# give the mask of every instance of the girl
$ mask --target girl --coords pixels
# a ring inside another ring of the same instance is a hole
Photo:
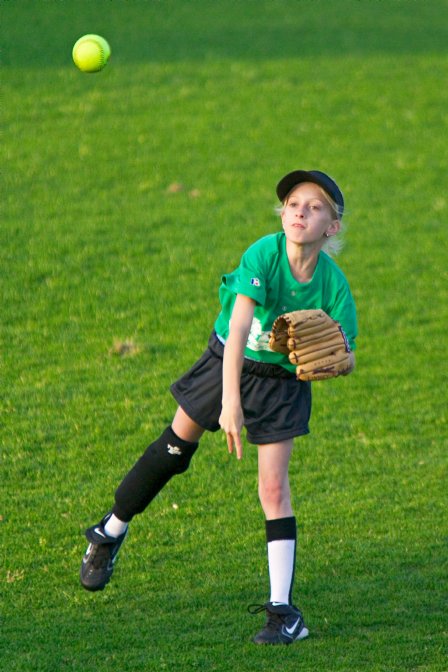
[[[264,512],[270,585],[269,602],[251,609],[252,613],[266,610],[267,622],[252,640],[259,644],[288,644],[309,635],[301,613],[292,600],[297,535],[296,522],[291,503],[288,470],[294,438],[309,432],[308,424],[311,410],[311,383],[296,380],[295,368],[285,355],[269,350],[269,335],[274,320],[282,313],[303,309],[321,309],[342,325],[352,350],[357,332],[355,305],[345,276],[324,250],[337,249],[332,240],[340,233],[344,204],[343,196],[335,181],[323,172],[298,170],[287,174],[277,185],[283,231],[263,237],[245,251],[238,269],[223,277],[220,292],[221,309],[205,352],[189,371],[171,386],[171,391],[179,405],[172,423],[147,449],[119,485],[112,510],[96,525],[85,531],[89,543],[81,568],[81,583],[88,591],[102,590],[110,580],[117,554],[127,534],[128,524],[135,515],[142,512],[173,475],[186,470],[205,430],[225,432],[229,452],[242,459],[241,431],[245,425],[248,441],[258,446],[259,497]],[[352,354],[346,374],[354,368],[354,358]]]

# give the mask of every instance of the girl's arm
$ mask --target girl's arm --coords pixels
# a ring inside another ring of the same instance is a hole
[[[220,426],[226,434],[228,449],[231,454],[235,447],[238,460],[242,458],[242,450],[241,433],[243,425],[243,415],[240,394],[240,383],[244,352],[253,318],[255,305],[255,300],[238,293],[233,309],[230,326],[230,332],[224,348],[223,371],[223,385],[222,410],[219,420]]]

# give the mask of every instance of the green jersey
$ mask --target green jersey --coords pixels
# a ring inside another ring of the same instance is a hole
[[[305,283],[298,282],[292,275],[286,250],[286,237],[282,231],[262,238],[248,248],[241,260],[239,267],[231,273],[223,276],[219,292],[221,311],[215,323],[215,331],[222,342],[228,338],[231,315],[237,294],[248,296],[256,302],[253,321],[245,350],[245,356],[250,359],[283,366],[294,373],[296,367],[290,363],[287,356],[273,351],[269,348],[269,335],[274,321],[279,315],[296,310],[321,309],[341,324],[348,339],[351,348],[355,349],[355,338],[357,334],[357,325],[355,304],[347,281],[343,273],[331,258],[321,250],[312,279]]]

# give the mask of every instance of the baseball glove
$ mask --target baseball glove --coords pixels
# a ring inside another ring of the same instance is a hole
[[[270,336],[269,346],[274,351],[288,355],[290,362],[296,365],[297,378],[304,381],[315,381],[335,377],[350,372],[351,366],[350,349],[347,338],[340,324],[332,319],[322,310],[298,310],[279,316],[274,322]]]

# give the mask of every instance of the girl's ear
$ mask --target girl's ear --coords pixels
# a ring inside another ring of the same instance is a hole
[[[332,221],[330,225],[327,229],[325,233],[326,237],[334,236],[335,235],[339,233],[341,226],[340,220],[336,219]]]

